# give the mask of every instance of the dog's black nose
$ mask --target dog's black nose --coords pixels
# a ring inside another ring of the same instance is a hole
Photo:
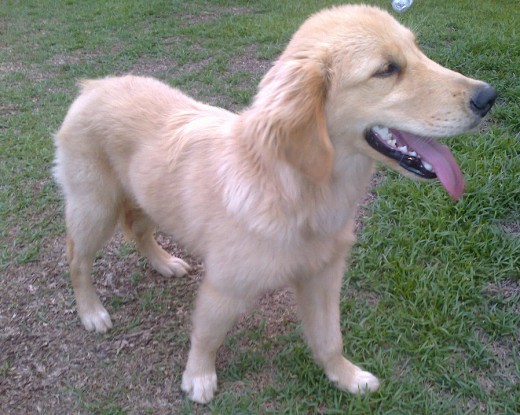
[[[483,117],[487,114],[495,102],[497,95],[495,88],[491,87],[492,86],[486,84],[485,86],[479,88],[471,99],[470,102],[470,106],[473,112]]]

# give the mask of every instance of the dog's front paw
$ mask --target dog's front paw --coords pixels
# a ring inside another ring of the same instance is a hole
[[[100,302],[99,303],[91,306],[85,309],[78,307],[78,312],[81,320],[84,326],[87,331],[95,331],[99,333],[106,333],[112,326],[111,318],[109,314]]]
[[[342,358],[339,363],[329,370],[327,370],[327,376],[332,381],[341,389],[348,391],[354,394],[362,394],[377,390],[379,386],[379,380],[369,372],[365,371],[343,358]]]
[[[355,394],[363,394],[367,392],[371,392],[377,390],[379,386],[379,380],[375,376],[368,372],[356,367],[355,373],[350,383],[346,385],[348,391]]]
[[[215,372],[208,374],[194,376],[185,372],[183,375],[181,388],[188,396],[192,401],[203,404],[208,403],[213,397],[217,389],[217,377]]]

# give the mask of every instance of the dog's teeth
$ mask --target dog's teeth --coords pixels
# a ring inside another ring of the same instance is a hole
[[[380,137],[386,140],[388,139],[390,134],[388,129],[389,128],[376,126],[377,127],[373,127],[373,131],[377,133]]]
[[[427,162],[426,161],[422,161],[422,163],[425,169],[429,171],[433,171],[433,166]]]

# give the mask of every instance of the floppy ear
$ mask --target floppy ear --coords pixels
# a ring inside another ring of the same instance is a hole
[[[267,74],[260,84],[259,91],[251,108],[253,112],[256,132],[263,144],[275,152],[276,156],[286,161],[312,181],[316,183],[322,183],[330,177],[333,163],[334,151],[328,135],[324,107],[328,84],[327,69],[323,63],[308,58],[279,60]]]

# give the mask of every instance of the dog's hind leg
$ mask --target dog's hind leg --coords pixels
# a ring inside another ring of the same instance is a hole
[[[118,205],[117,201],[111,198],[96,198],[94,194],[80,194],[76,192],[73,194],[67,193],[66,212],[67,234],[67,257],[70,267],[70,274],[76,300],[78,313],[85,328],[89,331],[93,330],[103,333],[112,327],[110,316],[102,304],[94,288],[91,277],[92,266],[96,253],[111,236],[117,223]]]
[[[127,200],[123,204],[123,214],[120,220],[126,236],[135,241],[139,249],[148,259],[154,269],[164,276],[174,276],[179,277],[185,275],[191,268],[185,261],[169,254],[158,244],[154,238],[155,225],[143,210]]]

